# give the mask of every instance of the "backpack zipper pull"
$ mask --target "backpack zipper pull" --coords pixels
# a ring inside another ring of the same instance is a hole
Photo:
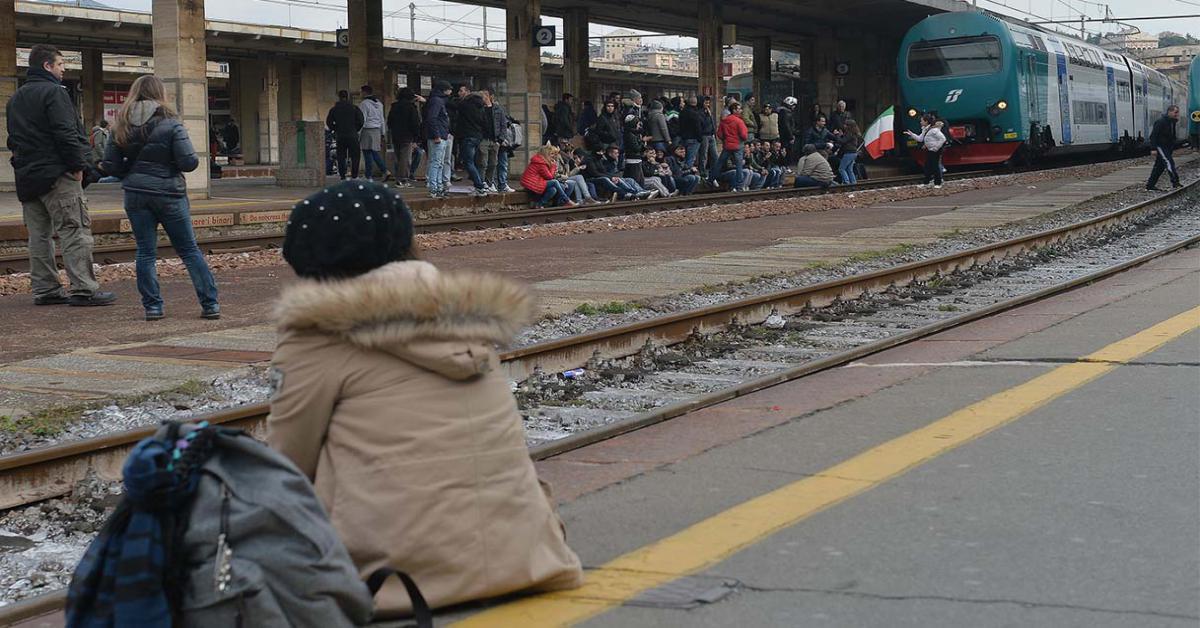
[[[227,543],[228,522],[230,503],[230,494],[227,486],[222,483],[221,530],[217,538],[216,559],[214,571],[214,584],[217,591],[224,593],[232,580],[232,547]]]

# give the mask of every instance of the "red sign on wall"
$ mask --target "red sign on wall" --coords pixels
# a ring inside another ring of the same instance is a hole
[[[106,90],[103,94],[103,102],[106,104],[111,104],[118,105],[123,103],[128,95],[128,91],[122,91]]]

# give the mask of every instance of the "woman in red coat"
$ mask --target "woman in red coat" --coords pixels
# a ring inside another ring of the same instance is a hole
[[[569,198],[561,182],[556,180],[558,148],[550,144],[542,146],[532,158],[521,177],[521,185],[535,198],[532,203],[535,207],[564,205],[570,207],[577,206]]]
[[[748,138],[748,129],[740,114],[741,105],[735,101],[729,105],[730,113],[721,120],[716,131],[717,138],[722,142],[723,150],[717,162],[717,166],[709,171],[709,185],[716,188],[716,178],[722,172],[727,160],[733,158],[736,168],[736,176],[731,187],[731,191],[737,191],[743,180],[744,163],[742,145]]]

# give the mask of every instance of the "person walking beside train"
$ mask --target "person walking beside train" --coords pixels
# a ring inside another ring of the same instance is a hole
[[[933,183],[934,188],[941,189],[943,182],[943,172],[941,166],[942,152],[946,144],[946,138],[938,126],[934,117],[929,114],[924,114],[921,118],[921,130],[919,134],[906,129],[906,134],[920,144],[925,152],[924,169],[924,185],[928,186]]]
[[[1145,188],[1150,191],[1156,191],[1157,182],[1165,170],[1168,174],[1173,188],[1181,187],[1177,169],[1172,155],[1176,142],[1176,124],[1180,115],[1179,105],[1171,104],[1167,110],[1154,124],[1149,138],[1149,142],[1155,154],[1155,162]]]
[[[124,192],[124,208],[134,232],[137,247],[136,260],[136,281],[147,321],[163,319],[164,311],[156,270],[159,224],[163,228],[178,256],[186,267],[201,308],[201,318],[217,320],[220,316],[215,280],[196,242],[192,226],[186,183],[183,173],[194,171],[200,164],[186,130],[175,112],[166,102],[166,90],[163,82],[153,75],[144,75],[135,80],[115,120],[113,137],[100,168],[107,174],[121,178]]]
[[[8,146],[12,152],[11,163],[14,171],[17,197],[22,206],[24,223],[27,227],[31,286],[35,305],[69,304],[79,306],[112,304],[117,299],[113,293],[101,291],[93,269],[93,243],[86,200],[82,187],[88,165],[86,155],[88,147],[81,120],[68,91],[62,84],[65,62],[62,53],[51,45],[39,44],[30,49],[26,83],[20,86],[7,104]],[[69,297],[59,281],[52,238],[56,234],[70,285]]]
[[[433,608],[529,590],[545,591],[578,587],[584,579],[579,559],[566,543],[563,524],[529,457],[522,420],[494,347],[506,344],[533,317],[535,302],[527,288],[495,274],[444,271],[416,258],[412,216],[398,194],[379,184],[351,182],[334,185],[294,206],[287,229],[282,255],[300,279],[285,286],[276,308],[279,337],[272,361],[267,443],[288,457],[311,481],[362,578],[385,566],[408,573]],[[398,579],[391,579],[376,596],[376,619],[394,619],[409,613],[412,607]]]

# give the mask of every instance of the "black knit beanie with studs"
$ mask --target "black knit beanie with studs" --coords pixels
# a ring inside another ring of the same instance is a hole
[[[354,277],[394,261],[410,258],[413,244],[413,221],[409,210],[398,193],[380,184],[367,181],[349,180],[326,188],[308,197],[295,206],[287,223],[283,257],[300,277],[323,279]]]

